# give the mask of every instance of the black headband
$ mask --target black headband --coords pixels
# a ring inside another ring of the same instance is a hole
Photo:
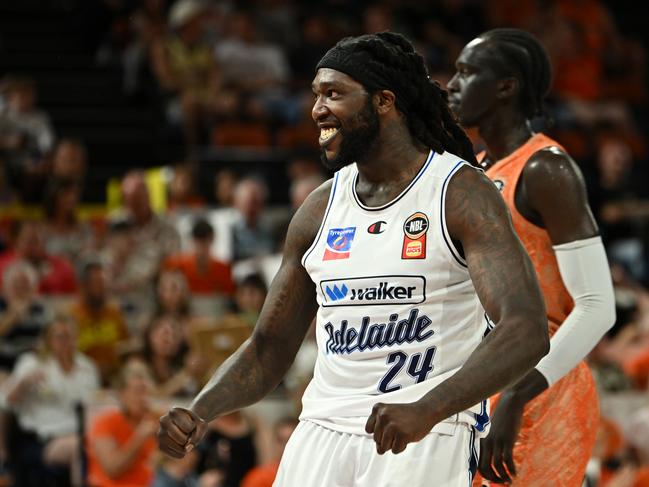
[[[396,98],[395,102],[400,111],[405,112],[411,104],[413,100],[409,100],[404,90],[400,89],[399,73],[395,70],[392,72],[379,71],[376,63],[374,59],[367,51],[354,49],[354,46],[335,46],[324,55],[316,67],[316,71],[321,68],[327,68],[342,72],[348,75],[361,84],[370,92],[383,89],[387,89],[391,91],[395,94]]]

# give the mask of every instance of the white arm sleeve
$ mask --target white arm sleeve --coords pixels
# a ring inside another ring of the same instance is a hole
[[[551,340],[550,352],[537,364],[536,368],[546,379],[550,385],[558,381],[581,361],[594,347],[615,321],[615,310],[612,280],[605,251],[600,236],[554,246],[559,269],[564,285],[574,301],[574,307]]]

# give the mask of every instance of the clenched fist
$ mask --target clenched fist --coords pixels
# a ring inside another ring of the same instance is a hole
[[[419,441],[430,432],[435,423],[427,406],[419,402],[403,404],[388,404],[378,403],[374,406],[365,428],[367,433],[372,433],[377,446],[377,453],[382,454],[390,450],[396,454],[404,451],[408,443]]]
[[[192,411],[184,408],[174,407],[165,415],[160,418],[160,427],[157,434],[159,446],[160,450],[170,456],[177,458],[182,458],[195,447],[204,435],[207,429],[207,423]]]

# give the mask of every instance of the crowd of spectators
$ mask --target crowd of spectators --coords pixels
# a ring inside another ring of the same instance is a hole
[[[39,105],[37,83],[25,74],[0,73],[0,206],[0,256],[0,485],[47,485],[247,487],[271,486],[282,449],[295,425],[301,395],[316,359],[311,332],[293,368],[274,396],[286,404],[279,412],[248,410],[214,420],[203,444],[183,460],[164,459],[155,450],[156,419],[170,404],[189,400],[205,382],[214,368],[250,334],[279,261],[288,220],[307,195],[328,177],[318,163],[317,135],[310,117],[313,68],[327,49],[344,36],[391,29],[409,35],[425,58],[432,76],[444,86],[454,72],[454,60],[464,44],[481,32],[496,26],[521,27],[537,35],[549,50],[555,73],[546,119],[532,121],[565,145],[582,169],[612,267],[619,321],[590,356],[603,403],[600,438],[589,469],[590,486],[649,487],[649,354],[649,168],[645,136],[647,129],[646,51],[642,43],[625,32],[602,0],[402,1],[323,1],[316,4],[294,0],[221,1],[217,0],[105,0],[92,2],[92,25],[104,26],[91,33],[96,63],[122,73],[124,93],[154,105],[165,119],[166,135],[185,147],[187,158],[167,168],[133,169],[118,175],[117,204],[89,208],[83,199],[89,156],[83,140],[58,136],[45,108]],[[202,193],[197,148],[253,146],[283,154],[286,188],[273,188],[267,174],[229,165],[216,168],[211,194]],[[282,205],[270,205],[270,192],[282,194]],[[84,441],[79,441],[80,426],[86,426]],[[470,133],[478,150],[480,140]]]

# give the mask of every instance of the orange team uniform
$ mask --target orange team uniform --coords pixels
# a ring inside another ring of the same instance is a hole
[[[578,487],[582,485],[585,469],[595,443],[599,418],[598,400],[593,378],[588,366],[583,361],[565,376],[525,406],[520,434],[514,448],[514,457],[517,473],[512,485],[518,487]],[[496,162],[486,173],[500,190],[510,210],[514,227],[533,263],[545,299],[550,337],[554,334],[573,308],[573,302],[562,281],[550,238],[545,230],[529,222],[517,211],[514,200],[516,186],[525,164],[536,151],[548,147],[564,148],[540,132],[507,157]],[[498,395],[491,398],[491,409],[495,410],[498,399]],[[474,486],[481,486],[479,475],[474,482]]]

